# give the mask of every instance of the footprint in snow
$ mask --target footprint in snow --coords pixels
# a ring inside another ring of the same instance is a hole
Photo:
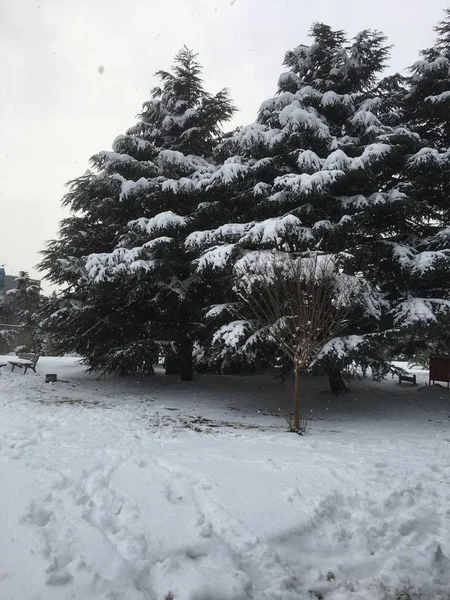
[[[205,523],[204,523],[200,529],[200,536],[204,538],[208,538],[212,536],[213,530],[211,523],[207,522]]]
[[[287,501],[291,503],[297,502],[303,499],[303,495],[301,493],[298,489],[294,487],[287,490],[283,493],[284,496]]]

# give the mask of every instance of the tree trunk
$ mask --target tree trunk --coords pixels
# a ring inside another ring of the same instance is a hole
[[[300,429],[300,371],[298,363],[295,363],[294,366],[294,424],[293,422],[295,432],[299,433]]]
[[[331,391],[337,395],[343,394],[348,391],[348,389],[343,378],[341,371],[335,366],[330,366],[326,368],[326,373],[328,377]]]
[[[29,324],[27,325],[28,329],[30,338],[32,341],[32,348],[31,352],[35,353],[39,353],[39,352],[34,334],[32,329],[30,325]]]
[[[179,371],[181,376],[181,381],[193,381],[193,364],[192,349],[193,351],[192,341],[186,337],[176,343],[176,353]]]
[[[145,371],[145,375],[150,376],[151,376],[155,375],[155,371],[153,366],[152,364],[150,365],[146,365]]]
[[[165,374],[168,375],[176,375],[180,374],[180,371],[178,363],[177,356],[176,352],[171,348],[169,348],[165,356],[164,362]]]

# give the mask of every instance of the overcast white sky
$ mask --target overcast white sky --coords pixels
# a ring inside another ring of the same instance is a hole
[[[135,117],[155,82],[153,75],[156,70],[170,68],[174,55],[184,43],[199,52],[204,68],[205,87],[213,93],[227,86],[240,110],[233,124],[243,124],[254,120],[260,102],[274,93],[285,51],[308,41],[307,32],[313,21],[320,21],[345,30],[352,36],[366,27],[382,29],[394,45],[389,70],[402,70],[417,59],[419,49],[430,46],[434,38],[432,28],[441,17],[447,0],[379,0],[371,2],[354,0],[0,0],[0,264],[5,263],[8,275],[25,269],[37,277],[35,266],[45,242],[57,235],[58,223],[64,215],[60,204],[66,182],[82,174],[88,166],[88,158],[98,151],[109,149],[114,138],[135,122]]]

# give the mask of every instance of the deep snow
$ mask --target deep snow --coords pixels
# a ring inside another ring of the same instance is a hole
[[[367,380],[353,383],[351,393],[337,400],[326,392],[326,381],[309,379],[303,383],[306,411],[313,409],[311,431],[304,438],[288,433],[279,409],[289,408],[289,388],[268,377],[199,377],[190,385],[160,375],[145,379],[100,379],[86,375],[73,358],[40,358],[37,375],[0,369],[0,600],[164,600],[295,600],[321,598],[328,600],[394,600],[401,599],[441,600],[450,598],[450,391],[422,386],[428,374],[418,371],[419,387],[390,380],[379,384]],[[57,373],[62,382],[45,384],[44,373]]]

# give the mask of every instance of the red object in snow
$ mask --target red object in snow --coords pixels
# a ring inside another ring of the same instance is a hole
[[[447,382],[447,387],[449,387],[450,381],[450,357],[444,356],[436,356],[434,357],[430,357],[429,368],[429,382],[430,386],[432,381],[434,383],[437,381],[443,382]]]

